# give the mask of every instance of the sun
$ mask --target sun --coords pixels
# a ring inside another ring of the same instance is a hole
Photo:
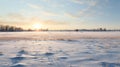
[[[34,24],[33,25],[33,29],[38,30],[42,28],[42,25],[38,23]]]

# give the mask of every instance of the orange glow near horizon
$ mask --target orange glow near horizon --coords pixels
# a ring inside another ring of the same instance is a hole
[[[42,28],[42,24],[36,23],[37,24],[33,24],[32,26],[34,30],[38,30]]]

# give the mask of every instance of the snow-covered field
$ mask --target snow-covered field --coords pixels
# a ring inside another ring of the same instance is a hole
[[[120,32],[0,32],[0,67],[120,67]]]

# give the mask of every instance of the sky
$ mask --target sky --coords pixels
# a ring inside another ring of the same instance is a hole
[[[120,29],[120,0],[0,0],[0,25],[9,25],[21,27],[25,29],[32,28],[33,25],[36,24],[40,24],[42,29],[43,28],[45,29],[47,28],[52,30],[67,29],[86,29],[101,28],[99,27],[110,29]]]

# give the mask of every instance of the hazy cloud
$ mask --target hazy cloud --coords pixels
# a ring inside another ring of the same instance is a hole
[[[65,15],[69,17],[74,18],[87,17],[91,17],[99,15],[103,15],[102,8],[99,8],[104,6],[102,5],[104,5],[108,2],[110,1],[108,0],[70,0],[74,3],[77,3],[81,5],[81,6],[85,6],[87,7],[80,9],[82,10],[75,12],[77,13],[72,13],[66,12]],[[102,11],[99,11],[100,10]]]
[[[21,22],[27,23],[34,22],[38,22],[42,20],[40,18],[36,16],[33,16],[29,17],[31,16],[27,17],[21,14],[17,13],[10,13],[8,14],[4,17],[3,18],[2,20],[5,21],[3,20],[7,20],[9,23],[9,21],[12,22],[20,22],[23,23]]]
[[[22,14],[16,13],[10,13],[5,17],[15,20],[25,20],[25,18]]]
[[[34,9],[39,9],[43,7],[40,6],[35,4],[27,3],[28,6]]]
[[[51,20],[47,20],[43,22],[43,24],[48,25],[59,25],[68,24],[62,21]]]
[[[108,0],[70,0],[74,3],[77,3],[82,5],[95,6],[100,5],[98,4],[102,2],[103,3],[110,1]]]
[[[70,13],[66,12],[68,13],[64,13],[64,16],[66,16],[70,18],[78,18],[80,16]]]
[[[48,20],[44,20],[36,16],[28,17],[25,16],[21,14],[17,13],[10,13],[8,14],[4,17],[0,17],[0,23],[9,23],[7,24],[13,23],[11,24],[17,23],[15,24],[19,23],[23,24],[24,22],[24,24],[29,23],[30,24],[35,23],[39,23],[48,25],[51,24],[49,25],[63,24],[67,24],[64,22],[60,21],[56,21],[52,19]],[[57,15],[51,12],[42,12],[46,15],[53,16]]]
[[[66,12],[64,15],[71,18],[80,18],[83,17],[81,18],[88,17],[92,17],[99,14],[99,12],[95,12],[97,11],[91,9],[91,8],[88,7],[88,8],[83,9],[75,13],[70,13]]]
[[[55,12],[43,11],[42,14],[48,16],[57,16],[59,14],[53,13]]]

